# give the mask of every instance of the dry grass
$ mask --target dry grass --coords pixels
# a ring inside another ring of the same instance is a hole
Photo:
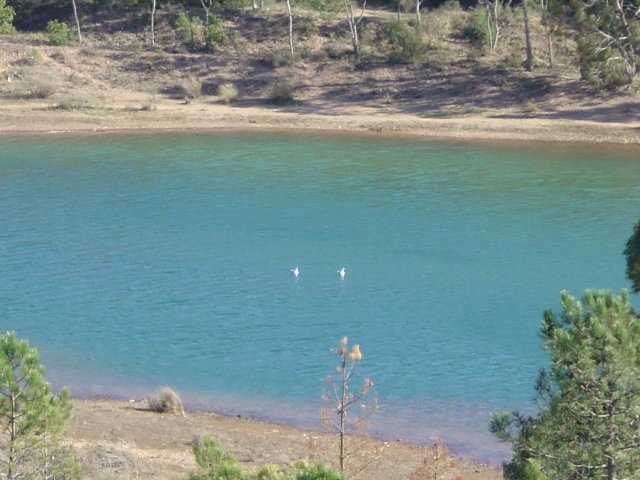
[[[294,91],[295,89],[291,83],[286,80],[277,80],[273,85],[271,89],[269,97],[272,102],[279,104],[284,104],[292,102],[294,99]]]
[[[239,96],[239,92],[237,88],[233,84],[229,83],[226,83],[219,86],[218,93],[220,99],[223,103],[228,104],[234,103],[238,100]]]
[[[179,414],[184,416],[184,407],[181,399],[177,392],[168,387],[164,387],[148,399],[148,406],[150,410],[160,413]]]
[[[137,478],[136,472],[137,470],[135,457],[127,452],[127,446],[122,449],[117,449],[107,445],[92,444],[77,449],[80,461],[82,478],[88,478],[96,480],[127,480],[133,478]]]
[[[202,94],[202,80],[193,76],[189,76],[186,80],[182,85],[183,94],[186,100],[190,100],[199,98]]]

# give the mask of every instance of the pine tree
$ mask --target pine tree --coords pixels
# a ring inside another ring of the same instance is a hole
[[[363,357],[359,344],[355,344],[349,352],[347,337],[342,337],[339,348],[334,350],[339,362],[336,368],[337,376],[329,376],[326,380],[326,390],[323,396],[323,400],[332,406],[322,411],[322,416],[325,424],[329,426],[337,433],[339,441],[339,468],[341,475],[347,471],[347,458],[358,449],[354,448],[348,449],[346,443],[347,437],[359,431],[370,416],[377,412],[377,400],[368,398],[374,385],[368,377],[364,379],[358,391],[352,392],[353,383],[359,375],[358,366]],[[353,476],[366,468],[369,464],[365,463],[356,468]]]
[[[634,230],[631,236],[628,240],[624,252],[627,262],[627,267],[626,271],[627,277],[632,283],[632,291],[636,293],[640,293],[640,219],[636,225],[635,224]]]
[[[0,432],[5,449],[0,459],[0,475],[11,480],[28,477],[37,479],[74,478],[77,472],[77,465],[70,451],[60,444],[59,440],[65,423],[71,412],[68,389],[63,388],[58,396],[54,394],[50,385],[44,378],[44,368],[41,364],[37,350],[31,347],[26,340],[18,340],[14,331],[0,336]]]
[[[536,417],[524,417],[518,414],[493,416],[491,430],[501,438],[514,442],[514,459],[506,468],[507,479],[563,479],[570,480],[634,478],[640,470],[640,320],[630,304],[627,293],[617,296],[608,291],[586,291],[582,303],[563,291],[562,298],[562,312],[559,317],[549,311],[545,312],[541,330],[542,339],[552,361],[549,369],[540,372],[536,386],[542,410]]]

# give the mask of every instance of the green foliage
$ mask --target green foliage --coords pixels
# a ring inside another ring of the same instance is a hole
[[[43,62],[43,56],[39,49],[35,47],[34,46],[31,50],[31,57],[34,63],[37,64],[42,64]]]
[[[26,340],[18,340],[14,332],[8,332],[0,337],[0,432],[2,436],[3,454],[0,458],[1,477],[16,478],[35,473],[31,478],[77,478],[78,465],[71,451],[67,448],[60,445],[59,440],[65,424],[71,413],[68,389],[62,389],[59,395],[53,394],[50,384],[44,380],[44,368],[40,363],[39,356],[36,349],[31,347]]]
[[[204,43],[204,34],[202,22],[199,17],[191,17],[185,10],[178,13],[176,20],[176,25],[182,42],[191,49],[201,48]]]
[[[220,0],[221,7],[226,11],[232,13],[237,13],[250,5],[250,0]]]
[[[514,443],[514,457],[506,470],[512,479],[569,479],[634,478],[640,464],[640,449],[629,447],[637,444],[640,437],[640,426],[637,421],[640,410],[640,320],[632,308],[626,293],[617,296],[608,291],[592,291],[586,290],[582,303],[563,291],[561,315],[557,316],[549,311],[545,312],[540,334],[551,359],[551,368],[540,372],[536,385],[539,400],[542,406],[541,412],[535,417],[524,417],[518,414],[493,417],[491,428],[501,439]]]
[[[223,448],[219,441],[209,436],[206,436],[192,446],[196,462],[201,470],[197,473],[189,474],[189,480],[244,480],[246,477],[237,463],[235,458]]]
[[[189,475],[189,480],[346,480],[346,478],[321,462],[310,464],[305,461],[296,462],[288,468],[283,469],[276,465],[265,464],[258,471],[250,472],[243,471],[233,456],[223,448],[219,441],[209,436],[205,436],[193,445],[193,451],[199,471]]]
[[[224,31],[222,19],[214,15],[210,14],[208,18],[208,27],[205,40],[206,47],[210,51],[214,51],[218,48],[227,44],[228,42],[228,37]]]
[[[467,40],[472,46],[474,48],[478,50],[483,50],[488,43],[487,18],[487,11],[482,8],[478,8],[470,18],[468,22],[464,25],[461,33],[463,38]]]
[[[304,5],[307,5],[313,9],[323,12],[336,12],[343,8],[343,4],[342,0],[303,0],[300,2]]]
[[[640,219],[635,226],[632,234],[628,240],[623,254],[626,256],[627,265],[626,272],[627,278],[632,282],[632,291],[636,293],[640,293]]]
[[[423,60],[427,48],[423,38],[422,31],[420,28],[412,28],[401,22],[396,21],[386,25],[386,30],[391,46],[391,52],[389,56],[390,61],[401,63],[416,63]]]
[[[287,480],[289,477],[281,468],[276,465],[267,464],[262,467],[256,472],[255,477],[256,480]]]
[[[67,45],[69,40],[69,33],[68,26],[64,23],[60,22],[57,20],[52,20],[47,23],[46,31],[49,43],[53,44],[51,45],[62,46]]]
[[[294,464],[295,480],[346,480],[346,477],[340,474],[330,467],[320,462],[312,464],[302,461]]]
[[[631,82],[632,76],[628,73],[624,64],[617,56],[615,50],[609,47],[600,51],[592,38],[578,38],[578,51],[580,59],[580,68],[581,78],[586,81],[597,89],[616,89]]]
[[[620,0],[614,3],[607,0],[594,0],[590,2],[572,1],[574,19],[580,31],[578,50],[580,58],[580,68],[582,78],[599,89],[614,89],[632,82],[639,64],[638,52],[640,51],[640,23],[637,16],[637,12],[640,7],[640,0]]]
[[[179,32],[182,42],[186,44],[193,44],[193,33],[191,27],[191,19],[189,15],[186,11],[180,11],[176,18],[176,26]]]
[[[10,6],[6,6],[6,0],[0,0],[0,34],[14,33],[13,21],[15,14],[15,10]]]

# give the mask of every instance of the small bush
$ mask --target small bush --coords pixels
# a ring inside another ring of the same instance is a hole
[[[79,456],[81,471],[81,476],[78,478],[97,479],[120,478],[138,478],[138,470],[135,457],[130,453],[126,451],[126,447],[122,449],[118,449],[113,447],[106,447],[95,445],[90,445],[79,448]],[[118,472],[119,476],[108,476],[114,472]]]
[[[289,65],[290,61],[289,57],[281,51],[277,50],[275,51],[270,51],[266,52],[262,57],[262,61],[273,68],[277,68]]]
[[[295,463],[294,467],[296,471],[295,478],[297,480],[346,480],[346,477],[338,473],[330,467],[320,462],[312,464],[302,461]]]
[[[509,54],[504,57],[502,61],[502,65],[507,68],[519,69],[523,67],[523,60],[521,54],[512,50]]]
[[[201,97],[202,93],[202,81],[196,77],[190,76],[185,81],[182,86],[183,94],[186,100],[195,99]]]
[[[239,96],[238,89],[234,85],[230,83],[226,83],[219,86],[218,93],[223,103],[230,104],[236,102]]]
[[[290,477],[286,475],[280,467],[276,465],[266,464],[258,470],[255,474],[255,480],[289,480]]]
[[[486,18],[487,12],[483,9],[478,9],[469,19],[469,21],[464,25],[461,33],[463,38],[469,42],[475,49],[482,50],[484,49],[488,42],[488,36],[486,24],[487,16]]]
[[[88,99],[84,97],[74,96],[65,96],[61,98],[56,106],[57,109],[64,110],[75,110],[84,108],[89,107],[90,103]]]
[[[201,48],[204,43],[204,30],[202,22],[199,17],[191,17],[185,10],[178,13],[176,20],[176,26],[183,43],[190,48]]]
[[[301,59],[307,59],[311,57],[312,55],[312,50],[310,46],[305,45],[300,48],[298,52]]]
[[[532,114],[536,113],[539,109],[535,102],[531,99],[527,99],[523,102],[522,107],[522,111],[527,114]]]
[[[278,104],[285,104],[293,101],[294,97],[294,88],[287,80],[282,80],[275,83],[271,89],[270,98],[272,101]]]
[[[34,47],[31,50],[31,58],[34,64],[39,64],[43,63],[43,58],[42,54],[38,48]]]
[[[205,436],[201,439],[198,439],[193,445],[193,451],[196,462],[201,471],[189,475],[189,480],[244,480],[247,478],[234,457],[223,448],[219,441],[209,436]]]
[[[141,42],[137,40],[136,40],[132,42],[131,47],[131,51],[136,54],[141,53],[143,49],[143,46]]]
[[[69,38],[69,33],[68,26],[64,23],[60,22],[57,20],[52,20],[47,23],[46,30],[48,38],[49,43],[53,45],[59,46],[63,46],[68,44]]]
[[[69,64],[71,57],[67,54],[65,50],[61,49],[57,49],[56,51],[49,53],[49,57],[55,61],[61,64]],[[33,51],[38,49],[32,49],[32,58],[36,59],[36,52]]]
[[[338,60],[343,58],[351,53],[351,48],[346,48],[341,44],[337,42],[331,41],[324,46],[324,52],[326,53],[327,57],[334,60]]]
[[[208,30],[205,41],[208,51],[214,51],[220,47],[225,46],[228,42],[228,38],[224,30],[223,26],[222,19],[214,15],[209,15],[208,22]]]
[[[58,91],[59,85],[57,81],[53,79],[45,78],[38,78],[31,81],[29,89],[27,95],[28,98],[43,99],[47,98],[53,95]]]
[[[164,387],[158,392],[149,398],[148,402],[148,406],[150,410],[160,413],[180,414],[184,414],[184,409],[182,401],[179,395],[172,389],[168,387]]]
[[[297,21],[297,27],[299,31],[299,36],[301,40],[307,39],[318,33],[318,27],[313,19],[309,18],[302,18]]]
[[[220,4],[221,3],[224,10],[231,13],[237,13],[250,5],[249,0],[221,0]]]
[[[410,27],[400,22],[393,22],[387,25],[386,30],[388,36],[391,44],[391,52],[389,56],[390,61],[401,63],[415,63],[422,60],[426,51],[426,45],[423,39],[422,33],[420,29]]]
[[[10,6],[6,6],[6,0],[0,0],[0,34],[6,34],[13,33],[15,30],[12,23],[15,16],[15,10]]]
[[[194,38],[191,23],[191,18],[186,12],[182,11],[177,14],[176,20],[176,26],[180,34],[182,42],[189,45],[193,44]]]

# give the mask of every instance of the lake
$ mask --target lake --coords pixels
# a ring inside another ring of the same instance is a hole
[[[361,373],[374,381],[381,409],[370,431],[386,438],[420,442],[441,438],[459,456],[498,463],[508,452],[487,433],[489,412],[533,407],[535,374],[547,362],[537,334],[543,309],[557,309],[562,288],[579,297],[585,288],[625,288],[623,247],[638,219],[640,200],[640,149],[636,146],[582,146],[517,144],[490,146],[397,139],[294,133],[252,133],[71,135],[0,137],[0,331],[14,330],[39,349],[52,383],[70,385],[75,396],[143,397],[164,384],[176,388],[191,407],[252,416],[318,429],[324,378],[334,371],[336,360],[331,351],[345,334],[362,349]],[[343,280],[337,272],[342,266],[348,270]]]

